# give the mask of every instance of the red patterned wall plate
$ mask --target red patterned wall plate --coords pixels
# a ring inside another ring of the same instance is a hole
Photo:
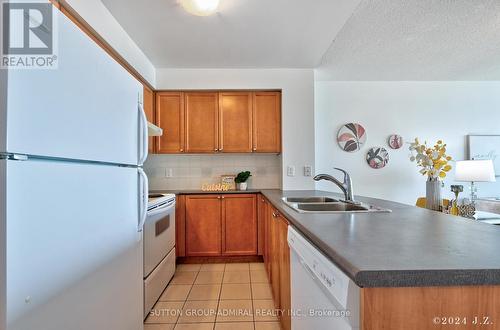
[[[350,123],[341,127],[338,133],[337,141],[339,145],[344,151],[349,152],[355,152],[361,149],[361,148],[366,141],[366,132],[363,126],[357,123]]]
[[[388,152],[385,148],[381,147],[374,147],[369,149],[366,158],[368,164],[371,168],[376,169],[380,169],[386,166],[389,160],[389,154]]]
[[[393,149],[400,149],[403,145],[403,139],[401,135],[394,134],[390,136],[389,135],[388,142],[389,146]]]

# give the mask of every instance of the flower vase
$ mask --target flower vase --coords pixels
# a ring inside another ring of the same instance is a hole
[[[441,193],[442,185],[441,181],[440,181],[436,179],[431,180],[431,179],[426,182],[426,208],[432,210],[437,211],[441,211],[442,209],[442,200]]]
[[[242,191],[246,191],[248,186],[247,182],[240,182],[242,183],[238,183],[238,190]]]

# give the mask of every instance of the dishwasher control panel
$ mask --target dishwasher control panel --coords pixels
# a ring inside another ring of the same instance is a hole
[[[313,245],[309,241],[303,237],[294,229],[290,225],[288,232],[288,243],[290,247],[298,256],[300,262],[314,280],[322,284],[326,290],[328,290],[342,308],[346,308],[349,285],[350,278],[344,273],[331,261],[327,258]]]

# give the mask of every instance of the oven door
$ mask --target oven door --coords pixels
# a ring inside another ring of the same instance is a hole
[[[144,226],[144,277],[145,279],[175,246],[175,199],[174,199],[152,210],[148,211],[146,222]]]

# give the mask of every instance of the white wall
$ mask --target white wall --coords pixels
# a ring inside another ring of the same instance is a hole
[[[418,174],[415,164],[408,160],[409,153],[407,144],[400,150],[392,150],[387,145],[388,136],[394,133],[401,134],[407,143],[416,137],[433,142],[442,138],[448,145],[448,151],[458,161],[466,158],[466,134],[500,134],[500,82],[397,82],[316,82],[315,95],[315,107],[316,173],[324,172],[333,173],[332,166],[344,168],[353,174],[355,194],[383,198],[413,204],[418,196],[425,196],[425,178]],[[336,139],[338,129],[347,122],[360,122],[367,130],[367,144],[357,153],[346,153],[339,148]],[[377,170],[371,169],[365,161],[366,151],[373,146],[384,146],[389,150],[391,158],[386,168]],[[500,182],[479,184],[479,196],[500,196]],[[454,172],[445,182],[446,186],[443,192],[450,198],[449,185],[453,183]],[[336,190],[331,183],[317,183],[317,188]]]
[[[154,87],[155,82],[155,68],[151,62],[125,31],[104,5],[100,0],[66,0],[69,5],[103,38],[131,65]]]
[[[167,89],[282,89],[282,136],[283,142],[282,165],[283,170],[282,177],[283,190],[309,189],[314,189],[315,184],[311,177],[304,177],[302,167],[306,165],[314,166],[315,159],[314,154],[314,75],[313,70],[307,69],[158,69],[156,73],[156,86],[158,90]],[[296,166],[296,177],[290,177],[286,175],[286,169],[288,165]]]

